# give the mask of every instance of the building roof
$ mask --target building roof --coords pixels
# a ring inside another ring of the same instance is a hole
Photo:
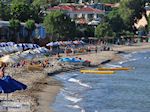
[[[59,6],[55,6],[51,8],[48,9],[51,10],[63,10],[68,11],[75,12],[79,13],[77,12],[81,13],[82,12],[93,13],[102,13],[105,11],[97,9],[96,9],[89,6],[78,8],[72,5],[69,6],[67,5],[68,6],[64,5],[65,6],[61,5]]]
[[[83,12],[96,13],[100,13],[104,12],[104,11],[97,9],[95,9],[91,7],[82,7],[84,8],[74,10],[74,12]]]

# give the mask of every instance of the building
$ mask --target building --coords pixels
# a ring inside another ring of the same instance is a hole
[[[103,10],[96,9],[89,6],[81,5],[58,5],[60,6],[55,6],[51,8],[48,9],[48,11],[51,11],[58,10],[66,12],[66,14],[70,16],[70,18],[76,21],[76,23],[81,23],[77,20],[81,20],[82,18],[82,22],[84,19],[84,23],[87,23],[93,20],[97,20],[100,19],[100,15],[105,13],[104,12]]]
[[[10,36],[12,32],[11,31],[9,27],[9,21],[0,21],[0,39],[9,39]],[[42,25],[36,24],[36,28],[34,32],[33,30],[32,36],[34,37],[41,38],[45,38],[46,37],[46,33],[45,29]],[[25,27],[25,23],[21,23],[21,26],[19,32],[19,36],[23,38],[23,37],[27,37],[28,35],[28,33]]]

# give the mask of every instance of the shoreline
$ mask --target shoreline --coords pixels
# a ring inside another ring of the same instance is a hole
[[[96,61],[100,60],[98,59],[92,61],[95,61],[91,64],[95,66],[93,67],[97,67],[100,66],[102,62],[109,60],[113,61],[117,61],[122,60],[122,56],[121,58],[119,54],[116,53],[120,51],[126,52],[139,51],[150,49],[150,44],[147,44],[145,47],[145,44],[143,44],[139,46],[115,46],[113,49],[113,51],[104,51],[96,53],[88,54],[79,55],[77,56],[83,58],[81,59],[86,59],[91,60],[89,59],[93,58],[93,55],[97,55],[95,57],[97,56],[98,58],[99,54],[103,54],[100,56],[102,56],[101,60],[97,63]],[[51,101],[50,99],[49,102],[43,102],[43,104],[47,105],[46,104],[48,103],[49,105],[48,111],[47,109],[45,112],[54,112],[51,106],[55,100],[55,98],[60,91],[61,88],[63,87],[60,81],[57,80],[51,77],[54,80],[62,86],[58,86],[60,87],[57,86],[56,88],[53,86],[49,85],[43,89],[46,90],[51,90],[49,89],[54,87],[55,88],[55,92],[49,94],[50,91],[46,91],[46,93],[44,94],[39,94],[40,97],[44,96],[46,94],[51,97],[53,97]],[[46,107],[42,107],[43,106],[41,105],[38,106],[40,107],[43,109],[47,108]],[[44,97],[43,99],[40,99],[44,101]],[[38,111],[36,112],[40,112],[42,111]],[[74,57],[76,56],[71,56]],[[55,75],[57,75],[56,73]],[[49,80],[51,80],[50,78]]]
[[[58,74],[76,70],[80,70],[82,68],[80,67],[87,68],[87,67],[71,65],[61,65],[56,64],[56,66],[52,67],[45,68],[45,69],[41,71],[37,71],[31,72],[33,71],[27,71],[26,69],[18,68],[13,69],[9,68],[7,72],[11,74],[14,78],[24,83],[28,86],[28,89],[23,92],[16,92],[10,95],[9,94],[9,98],[15,101],[17,101],[28,102],[30,105],[30,110],[26,111],[29,112],[54,112],[53,108],[52,107],[53,102],[54,102],[57,95],[60,91],[61,88],[63,88],[63,84],[59,81],[55,79],[52,75],[56,75]],[[96,67],[101,66],[102,62],[104,62],[108,60],[110,60],[110,62],[114,61],[118,61],[123,60],[119,53],[123,53],[135,51],[140,51],[149,49],[150,51],[150,43],[144,43],[140,45],[130,46],[113,45],[113,51],[99,51],[98,53],[94,53],[77,55],[78,58],[79,57],[86,60],[91,60],[92,67]],[[2,94],[0,97],[0,99],[4,99],[5,97],[6,96]],[[57,60],[51,57],[48,59],[52,59],[52,62]],[[68,56],[71,57],[76,57],[76,56]],[[21,112],[20,109],[19,112]]]

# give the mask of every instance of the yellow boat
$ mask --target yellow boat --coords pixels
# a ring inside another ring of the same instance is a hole
[[[81,73],[87,73],[100,74],[114,74],[116,72],[112,71],[103,71],[91,70],[80,70]]]
[[[116,68],[97,68],[97,70],[104,71],[113,71],[126,70],[131,70],[131,68],[123,67],[118,67]]]

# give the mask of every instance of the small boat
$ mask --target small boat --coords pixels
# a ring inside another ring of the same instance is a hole
[[[81,73],[87,73],[100,74],[114,74],[116,72],[112,71],[104,71],[92,70],[80,70]]]
[[[126,70],[131,70],[131,68],[123,67],[117,67],[115,68],[97,68],[97,70],[102,71],[113,71]]]

